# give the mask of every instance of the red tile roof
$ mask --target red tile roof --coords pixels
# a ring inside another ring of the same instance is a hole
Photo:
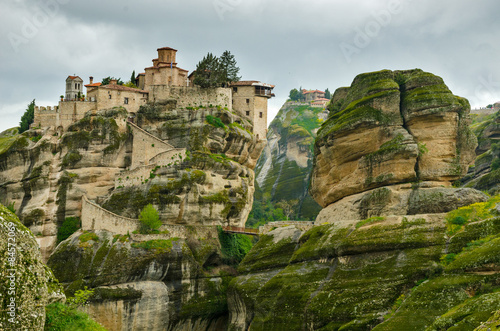
[[[102,83],[100,82],[98,82],[96,83],[84,85],[86,87],[94,87],[101,86]]]
[[[330,99],[324,98],[320,98],[313,100],[314,101],[330,101]]]
[[[275,87],[275,85],[267,84],[263,83],[259,81],[252,80],[248,80],[246,81],[242,81],[234,82],[230,83],[230,86],[250,86],[254,85],[259,86],[267,86],[273,88]]]
[[[311,90],[303,92],[303,94],[314,93],[319,93],[323,94],[325,93],[324,91],[316,90]]]
[[[82,79],[78,76],[70,76],[72,75],[68,76],[68,78],[70,78],[71,80],[78,79],[76,78]]]

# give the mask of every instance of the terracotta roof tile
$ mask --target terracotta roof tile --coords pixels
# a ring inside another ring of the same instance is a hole
[[[314,93],[320,93],[324,94],[325,93],[324,91],[316,90],[311,90],[303,92],[303,94]]]
[[[78,79],[76,78],[82,79],[78,76],[70,76],[72,75],[68,76],[68,78],[70,78],[71,80]]]
[[[100,82],[98,82],[96,83],[84,85],[86,87],[94,87],[101,86],[102,83]]]

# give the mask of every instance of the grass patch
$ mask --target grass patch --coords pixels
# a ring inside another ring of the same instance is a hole
[[[176,237],[167,240],[161,239],[152,240],[136,243],[132,243],[131,246],[135,248],[141,248],[147,250],[154,250],[159,253],[163,253],[170,252],[173,246],[173,241],[176,241],[180,239]]]
[[[475,203],[470,205],[459,208],[448,213],[446,217],[447,225],[448,235],[452,235],[456,233],[462,229],[467,223],[474,222],[482,220],[496,216],[495,209],[496,204],[500,202],[500,195],[497,195],[484,202]]]
[[[385,217],[377,216],[375,217],[371,217],[367,219],[357,222],[355,226],[356,228],[357,229],[365,225],[376,223],[385,220]]]

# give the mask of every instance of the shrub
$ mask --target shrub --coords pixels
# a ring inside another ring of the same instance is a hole
[[[75,217],[67,217],[59,228],[57,234],[57,243],[59,243],[63,241],[69,237],[81,227],[81,223],[79,218]]]
[[[451,221],[452,224],[459,225],[464,225],[467,221],[467,219],[465,217],[461,216],[458,216],[454,217]]]
[[[140,233],[150,233],[155,230],[158,230],[162,223],[160,219],[157,211],[153,206],[152,204],[147,204],[143,209],[140,214],[139,219],[141,223]]]
[[[225,262],[232,265],[240,263],[253,246],[252,239],[249,235],[228,233],[223,232],[221,227],[218,227],[218,234],[222,252],[225,258]]]
[[[207,115],[206,118],[207,123],[208,123],[213,126],[216,127],[225,129],[226,127],[225,125],[220,118],[209,115]]]

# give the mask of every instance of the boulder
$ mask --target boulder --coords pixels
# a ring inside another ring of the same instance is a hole
[[[383,186],[420,181],[437,182],[444,186],[466,174],[469,164],[474,160],[477,141],[468,126],[470,106],[466,99],[453,95],[440,77],[416,69],[404,71],[394,71],[386,70],[358,75],[349,88],[342,88],[334,94],[328,119],[319,130],[315,145],[315,162],[312,175],[310,192],[317,202],[324,207],[347,196]]]

